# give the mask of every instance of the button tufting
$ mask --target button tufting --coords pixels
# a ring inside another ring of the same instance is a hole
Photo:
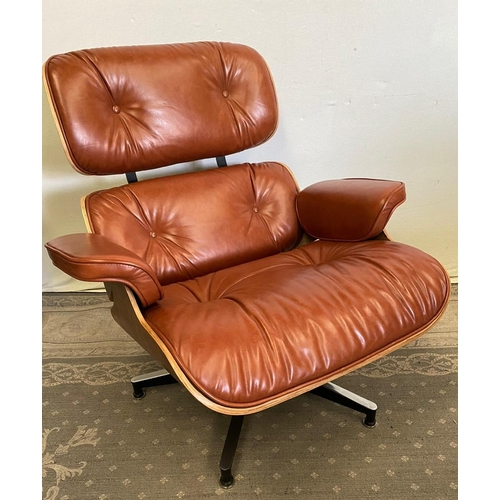
[[[118,105],[114,105],[112,109],[114,113],[118,114],[121,111],[119,106]]]
[[[258,207],[256,207],[254,206],[252,210],[256,213],[258,212]]]
[[[154,232],[150,232],[150,236],[153,238],[157,237],[156,236],[156,233]]]
[[[222,93],[222,94],[226,99],[229,95],[229,92],[226,90],[225,89]]]

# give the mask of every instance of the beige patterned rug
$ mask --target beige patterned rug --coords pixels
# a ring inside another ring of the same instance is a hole
[[[129,380],[135,375],[157,369],[158,365],[114,323],[109,312],[110,304],[104,294],[43,294],[43,441],[42,464],[44,500],[215,499],[224,497],[238,499],[272,499],[286,497],[301,499],[372,499],[393,500],[416,499],[435,500],[458,497],[457,332],[458,293],[456,289],[443,320],[433,330],[411,345],[336,381],[339,385],[375,401],[379,406],[377,427],[368,430],[361,423],[361,414],[309,394],[245,419],[233,469],[237,481],[232,489],[224,490],[218,486],[218,463],[230,418],[214,413],[199,404],[177,384],[148,389],[146,399],[134,400]]]

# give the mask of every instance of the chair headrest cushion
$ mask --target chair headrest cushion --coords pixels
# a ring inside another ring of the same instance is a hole
[[[48,96],[68,159],[74,168],[81,173],[93,175],[115,174],[147,170],[170,165],[231,154],[262,144],[272,136],[276,129],[278,116],[277,103],[272,77],[264,60],[254,49],[243,45],[223,42],[196,42],[192,43],[95,48],[51,56],[44,65],[44,81]]]

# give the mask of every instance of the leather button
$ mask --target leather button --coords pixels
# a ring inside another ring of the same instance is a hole
[[[253,207],[252,211],[253,210],[256,214],[258,211],[258,207]]]
[[[114,113],[118,114],[121,111],[119,106],[118,105],[114,105],[112,109]]]
[[[222,94],[226,99],[229,95],[229,92],[226,90],[225,89],[222,93]]]
[[[153,238],[157,237],[156,236],[156,233],[154,232],[150,232],[150,236]]]

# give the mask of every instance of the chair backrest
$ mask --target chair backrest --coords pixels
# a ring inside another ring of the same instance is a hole
[[[52,56],[44,65],[44,81],[53,112],[68,159],[75,169],[83,174],[102,175],[143,171],[180,163],[232,154],[258,145],[269,139],[276,130],[278,117],[277,102],[272,77],[264,60],[254,49],[240,44],[213,42],[195,42],[179,44],[96,48]]]
[[[151,266],[162,285],[197,277],[217,270],[278,253],[293,248],[302,236],[296,213],[297,186],[293,177],[285,166],[272,162],[268,163],[233,165],[221,168],[146,180],[94,193],[86,197],[84,207],[90,230],[134,252]]]
[[[44,66],[44,79],[54,115],[68,159],[77,171],[90,175],[123,174],[206,158],[224,156],[259,145],[271,137],[277,126],[278,113],[273,81],[265,61],[254,49],[239,44],[208,42],[182,44],[102,48],[78,51],[51,57]],[[253,165],[247,164],[143,181],[91,194],[84,199],[83,207],[90,232],[102,235],[141,256],[155,271],[161,284],[190,278],[290,249],[300,241],[302,232],[297,219],[295,207],[298,188],[294,178],[284,165],[272,162]]]

